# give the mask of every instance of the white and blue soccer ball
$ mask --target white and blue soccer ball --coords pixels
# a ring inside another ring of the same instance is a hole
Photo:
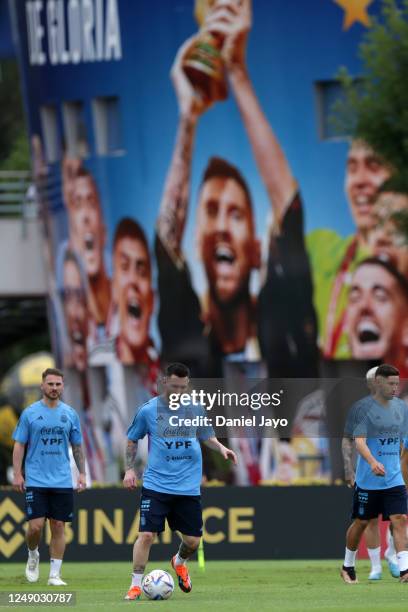
[[[142,582],[142,591],[150,600],[164,600],[170,598],[174,590],[174,582],[172,576],[167,572],[160,569],[156,569],[145,575]]]

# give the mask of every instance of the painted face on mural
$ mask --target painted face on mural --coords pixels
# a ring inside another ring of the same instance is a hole
[[[132,352],[140,350],[147,346],[149,339],[149,328],[153,307],[153,292],[151,282],[151,267],[149,254],[143,242],[130,236],[123,236],[117,242],[114,249],[114,258],[113,262],[114,272],[113,282],[114,298],[118,308],[121,340]]]
[[[369,244],[375,256],[384,258],[391,262],[404,276],[408,276],[408,250],[406,242],[406,236],[403,227],[406,226],[406,220],[408,216],[408,195],[400,193],[385,192],[379,194],[375,207],[377,219],[377,224],[374,230],[370,235]]]
[[[83,176],[79,175],[75,180],[72,201],[72,205],[69,210],[70,226],[70,238],[72,241],[74,249],[80,254],[83,260],[87,274],[90,278],[98,276],[101,270],[103,263],[103,252],[105,241],[105,234],[99,197],[95,184],[91,176],[87,175]]]
[[[349,294],[349,302],[347,314],[349,338],[353,357],[360,359],[382,359],[407,340],[408,324],[408,300],[397,279],[380,264],[367,263],[359,266],[354,274]]]
[[[71,343],[72,353],[72,358],[75,366],[80,370],[86,369],[86,341],[88,333],[88,318],[85,289],[83,287],[81,275],[77,262],[73,259],[68,259],[64,262],[63,279],[63,298],[64,310],[67,332]]]
[[[254,236],[252,213],[244,190],[233,178],[212,177],[203,184],[200,194],[198,212],[198,229],[197,233],[199,252],[203,262],[208,281],[210,293],[214,299],[220,303],[228,303],[244,292],[248,292],[250,273],[254,265],[254,251],[258,252],[258,244]]]
[[[390,169],[384,165],[378,155],[369,147],[360,141],[354,141],[349,150],[347,160],[345,182],[345,190],[349,203],[351,211],[357,230],[365,232],[373,229],[376,223],[376,218],[374,210],[374,206],[379,188],[390,176]]]

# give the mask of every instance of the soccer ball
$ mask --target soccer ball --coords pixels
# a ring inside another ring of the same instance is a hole
[[[164,600],[170,598],[174,590],[174,582],[172,576],[167,572],[160,569],[156,569],[144,576],[142,583],[142,589],[144,593],[149,599],[156,600]]]

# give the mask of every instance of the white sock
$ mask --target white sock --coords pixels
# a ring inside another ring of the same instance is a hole
[[[142,581],[143,577],[143,573],[135,573],[133,572],[131,576],[132,579],[131,584],[132,587],[136,586],[140,588],[141,586]]]
[[[61,575],[60,574],[61,567],[62,563],[62,559],[55,559],[51,558],[50,561],[50,577],[53,577]]]
[[[387,557],[391,557],[395,555],[396,553],[394,541],[394,539],[390,531],[389,536],[389,538],[387,538],[387,545],[388,543],[387,550]]]
[[[346,546],[345,551],[344,566],[347,567],[353,567],[355,566],[355,562],[357,551],[356,549],[355,551],[348,549]]]
[[[402,572],[408,570],[408,551],[402,551],[397,553],[398,564],[400,572]]]
[[[175,559],[175,565],[185,565],[187,559],[180,557],[179,553],[177,553]]]
[[[381,572],[381,547],[376,547],[378,548],[367,548],[369,557],[371,562],[371,567],[372,571],[379,572]]]
[[[31,549],[28,548],[28,552],[29,558],[35,558],[39,555],[38,546],[36,548],[31,550]]]

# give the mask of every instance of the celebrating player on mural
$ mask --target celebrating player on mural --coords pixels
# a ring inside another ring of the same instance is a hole
[[[181,47],[171,72],[178,100],[180,114],[176,142],[165,186],[157,224],[156,253],[159,271],[159,290],[161,301],[159,325],[163,343],[163,358],[168,359],[187,359],[193,349],[203,356],[202,368],[207,375],[223,375],[223,357],[230,354],[243,361],[260,361],[258,337],[263,345],[263,355],[274,374],[295,375],[297,366],[308,364],[313,368],[316,360],[308,357],[316,351],[316,324],[311,298],[310,272],[303,242],[293,241],[292,249],[297,249],[297,259],[287,248],[285,223],[290,227],[291,217],[299,207],[296,194],[296,185],[286,160],[260,106],[249,80],[245,63],[246,40],[251,23],[251,2],[245,0],[239,4],[232,2],[215,3],[208,13],[203,28],[224,38],[221,54],[254,154],[260,174],[267,190],[274,213],[275,227],[281,234],[278,240],[271,239],[266,280],[257,304],[250,292],[251,273],[260,267],[260,245],[256,235],[252,200],[248,185],[240,171],[224,159],[212,158],[203,174],[197,210],[197,244],[206,275],[208,287],[203,310],[192,287],[190,276],[181,248],[189,200],[190,173],[195,134],[199,117],[214,101],[187,78],[183,65],[196,42],[195,36]],[[176,295],[183,295],[176,308],[171,308]],[[291,264],[294,260],[304,262],[295,270]],[[184,338],[180,345],[178,332],[183,328]],[[302,295],[296,295],[301,276]],[[276,273],[276,265],[286,258],[283,264]],[[282,268],[286,272],[281,279],[279,272]],[[203,332],[209,342],[203,343]]]

